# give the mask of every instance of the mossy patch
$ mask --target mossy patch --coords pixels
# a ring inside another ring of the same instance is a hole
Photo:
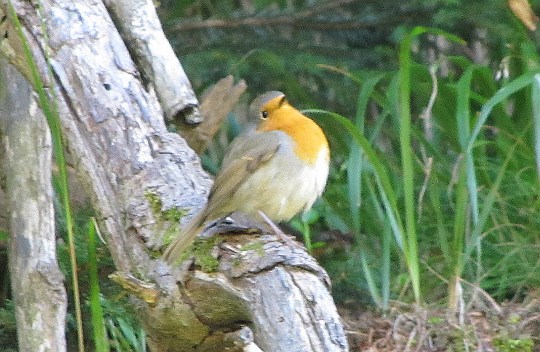
[[[174,207],[167,209],[163,210],[163,204],[160,197],[156,194],[149,191],[145,192],[145,197],[148,201],[153,214],[160,220],[178,223],[187,213],[186,210],[178,207]]]
[[[195,259],[195,265],[199,266],[201,271],[208,273],[217,271],[219,265],[219,261],[217,257],[214,252],[214,248],[218,245],[221,240],[218,236],[214,236],[208,239],[197,240],[187,252],[191,251],[191,253]]]
[[[493,339],[493,344],[496,348],[498,352],[533,352],[534,342],[531,338],[526,338],[514,339],[507,337],[503,337],[499,336]]]
[[[168,223],[165,229],[164,228],[163,242],[166,246],[170,243],[179,235],[180,231],[180,220],[188,213],[185,209],[177,207],[173,207],[168,209],[163,210],[163,204],[160,197],[156,194],[150,191],[145,192],[145,197],[149,203],[151,210],[153,214],[160,222],[164,223]]]
[[[254,241],[252,242],[247,244],[241,247],[241,250],[244,251],[249,251],[253,250],[254,251],[261,256],[264,255],[264,243],[261,241]]]

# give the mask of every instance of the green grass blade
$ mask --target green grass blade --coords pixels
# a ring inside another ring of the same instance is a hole
[[[139,344],[137,347],[137,351],[143,352],[147,352],[147,348],[146,347],[147,343],[146,342],[146,333],[143,328],[140,328],[139,335]]]
[[[382,234],[383,234],[381,260],[381,300],[380,307],[384,310],[388,309],[389,306],[390,290],[391,247],[392,231],[391,224],[387,221],[385,221],[385,216],[384,211],[376,195],[377,194],[372,180],[367,180],[367,186],[369,197],[378,217],[383,225],[383,229]]]
[[[454,217],[454,233],[452,247],[453,262],[454,262],[452,269],[453,275],[461,277],[463,253],[465,238],[465,233],[467,225],[467,206],[468,202],[467,185],[466,181],[467,177],[466,167],[462,164],[459,168],[459,177],[456,189],[456,207]]]
[[[412,43],[415,37],[427,32],[443,36],[448,39],[461,43],[464,42],[459,38],[441,30],[425,27],[414,27],[405,37],[401,42],[399,54],[399,65],[398,82],[399,86],[398,115],[398,123],[402,170],[405,216],[405,226],[406,230],[405,235],[406,244],[405,257],[415,297],[417,303],[421,303],[420,272],[415,212],[414,161],[412,145],[411,110],[410,100],[411,98],[411,69],[412,65],[411,50]]]
[[[364,249],[360,248],[358,254],[360,257],[362,268],[368,287],[371,296],[377,306],[383,308],[383,304],[382,299],[380,295],[370,267],[366,259],[366,255]]]
[[[490,215],[498,193],[501,184],[503,180],[508,166],[513,157],[518,145],[522,145],[524,137],[530,130],[532,121],[524,129],[522,133],[512,145],[509,149],[503,164],[499,167],[499,171],[495,180],[484,200],[478,223],[473,229],[469,243],[473,244],[478,242],[481,236],[481,234]],[[465,264],[469,260],[471,253],[475,247],[471,245],[467,245],[465,248],[465,253],[463,263]]]
[[[533,91],[534,87],[535,78],[540,71],[534,70],[521,75],[497,91],[483,106],[465,147],[464,152],[466,154],[472,153],[472,149],[482,127],[493,109],[500,103],[504,102],[509,96],[533,83]],[[495,201],[496,193],[504,176],[504,173],[510,160],[509,156],[513,154],[516,144],[514,144],[509,151],[505,160],[501,167],[495,182],[492,186],[485,200],[477,222],[472,231],[470,243],[475,244],[480,240],[480,236]],[[467,244],[465,250],[465,257],[463,263],[467,262],[471,253],[474,248]]]
[[[479,214],[477,186],[477,182],[475,172],[472,153],[466,150],[467,142],[470,136],[470,116],[469,103],[471,87],[471,83],[474,70],[478,67],[471,65],[466,70],[458,82],[456,88],[457,92],[456,113],[456,122],[457,126],[458,140],[463,151],[466,165],[467,183],[471,205],[472,217],[473,223],[477,223]]]
[[[411,91],[410,86],[411,82],[411,67],[412,63],[411,54],[411,44],[415,36],[425,33],[428,30],[422,27],[417,27],[410,32],[401,43],[399,54],[399,71],[398,75],[399,79],[399,119],[399,134],[404,198],[405,218],[405,236],[407,244],[406,248],[405,257],[410,275],[416,301],[420,304],[421,296],[419,269],[418,244],[416,229],[415,208],[413,151],[411,141],[411,110],[410,101]]]
[[[453,258],[459,259],[455,263],[453,270],[455,276],[461,276],[463,270],[461,260],[465,243],[467,215],[467,203],[470,203],[470,208],[472,223],[473,227],[478,224],[479,216],[478,185],[472,150],[466,150],[467,142],[470,136],[470,96],[473,73],[476,69],[481,69],[481,67],[476,65],[470,65],[459,80],[456,89],[457,100],[456,105],[456,120],[458,139],[463,155],[464,166],[458,166],[465,173],[468,195],[462,194],[463,191],[458,184],[456,199],[456,215],[454,225],[454,241],[460,244],[454,246]],[[480,238],[478,236],[478,242],[470,244],[476,247],[477,255],[477,275],[480,276],[482,268],[482,248]],[[463,221],[463,224],[458,224],[458,221]],[[457,281],[450,280],[451,284]],[[456,238],[456,236],[462,236],[462,238]],[[462,176],[460,171],[460,181]]]
[[[139,344],[137,334],[132,325],[127,323],[124,319],[120,318],[117,318],[117,323],[120,331],[122,335],[125,339],[127,343],[131,346],[135,348],[140,345]]]
[[[465,149],[467,153],[471,151],[477,138],[479,133],[494,107],[498,104],[505,101],[509,96],[529,85],[533,83],[536,75],[540,73],[540,70],[534,70],[526,73],[518,77],[497,91],[483,106],[479,114],[476,122],[466,145]]]
[[[129,351],[142,352],[146,351],[146,346],[143,328],[136,328],[123,318],[117,317],[116,319],[107,319],[107,326],[111,336],[112,345],[114,346],[115,351]]]
[[[353,229],[356,234],[360,235],[360,215],[362,184],[362,174],[364,163],[364,159],[362,151],[358,143],[352,143],[348,162],[347,171],[348,191]],[[366,111],[368,104],[374,93],[374,90],[379,81],[384,77],[380,74],[365,80],[362,86],[357,100],[355,122],[358,131],[364,134],[365,119]],[[361,242],[358,254],[359,255],[362,268],[371,296],[376,305],[383,309],[387,308],[388,299],[386,304],[380,293],[370,267],[367,260],[366,252]]]
[[[349,209],[351,216],[352,224],[352,231],[357,235],[360,231],[360,219],[361,197],[362,182],[363,160],[361,150],[356,143],[352,143],[349,156],[347,163],[347,177],[349,205]]]
[[[336,113],[318,109],[308,109],[306,113],[315,113],[328,115],[338,122],[348,131],[355,142],[359,144],[366,158],[373,168],[376,181],[380,183],[381,196],[387,207],[387,214],[391,216],[391,220],[393,230],[396,235],[396,240],[400,246],[404,246],[403,239],[403,227],[399,211],[397,205],[397,197],[392,185],[387,171],[384,165],[375,151],[371,146],[368,140],[360,132],[354,124],[345,117]]]
[[[448,239],[448,233],[445,228],[445,217],[443,214],[443,206],[440,198],[441,190],[441,181],[437,179],[437,175],[433,175],[430,184],[428,188],[428,193],[432,208],[435,214],[437,231],[437,235],[438,243],[444,258],[446,267],[452,265],[454,255],[450,253],[452,253]]]
[[[381,266],[381,281],[382,303],[382,308],[386,311],[389,307],[391,287],[390,285],[391,269],[391,236],[392,238],[391,229],[385,221],[385,225],[383,231],[382,253]]]
[[[347,168],[347,176],[349,201],[353,228],[354,232],[358,234],[360,231],[360,218],[361,196],[362,175],[363,165],[363,157],[361,149],[356,142],[351,144]],[[364,134],[365,116],[367,107],[375,87],[383,76],[378,74],[377,76],[366,79],[360,91],[357,102],[355,122],[357,129]]]
[[[312,236],[311,231],[310,225],[314,223],[318,220],[319,216],[316,210],[310,209],[308,212],[304,213],[297,219],[291,223],[297,230],[301,232],[303,236],[304,244],[309,253],[311,254],[313,250]]]
[[[386,224],[390,224],[383,234],[388,237],[383,238],[384,247],[383,245],[382,272],[383,272],[382,283],[383,291],[381,296],[377,287],[371,271],[367,263],[362,263],[363,270],[368,284],[368,288],[375,302],[383,309],[388,306],[390,291],[390,233],[393,233],[398,246],[405,252],[405,245],[403,231],[403,226],[397,206],[397,198],[390,181],[386,168],[369,142],[352,122],[339,114],[322,110],[310,109],[305,112],[312,113],[327,114],[340,123],[351,135],[354,141],[359,145],[367,160],[373,168],[374,178],[387,221],[382,221]],[[360,257],[364,258],[363,252]]]
[[[107,321],[107,325],[109,333],[110,333],[111,337],[112,344],[116,352],[121,352],[123,351],[121,343],[122,338],[120,333],[114,323],[112,319],[108,319]]]
[[[90,292],[90,304],[92,325],[96,352],[106,352],[110,351],[109,341],[107,337],[104,317],[100,297],[97,257],[97,240],[96,231],[97,225],[94,218],[91,218],[87,225],[88,243],[88,257]]]
[[[540,74],[534,75],[534,80],[532,84],[532,108],[533,112],[534,134],[534,150],[536,163],[537,173],[540,178]]]
[[[399,74],[395,74],[389,83],[386,93],[390,108],[388,110],[389,116],[394,117],[391,121],[394,123],[394,127],[397,131],[399,128],[399,99],[400,89],[399,78]]]
[[[388,222],[394,234],[395,239],[398,246],[405,254],[406,252],[406,246],[407,244],[404,237],[404,232],[402,223],[400,219],[400,216],[389,199],[386,192],[384,187],[380,181],[379,178],[375,178],[375,180],[388,220]]]
[[[308,253],[312,254],[313,252],[313,248],[311,232],[310,228],[309,223],[308,223],[302,219],[302,225],[303,229],[302,234],[303,234],[304,244],[308,252]]]

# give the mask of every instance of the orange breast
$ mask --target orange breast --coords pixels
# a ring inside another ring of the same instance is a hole
[[[271,101],[268,108],[268,118],[262,122],[258,128],[259,131],[266,131],[279,130],[284,132],[292,138],[295,143],[295,151],[299,158],[309,164],[314,165],[319,157],[321,150],[328,149],[328,142],[322,130],[315,122],[304,115],[286,102],[272,110]]]

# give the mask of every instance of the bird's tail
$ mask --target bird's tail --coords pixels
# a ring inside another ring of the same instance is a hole
[[[174,264],[181,258],[181,254],[192,244],[196,237],[203,229],[203,225],[205,218],[205,212],[203,211],[192,220],[188,225],[170,245],[168,246],[163,254],[163,258],[166,262],[170,264]]]

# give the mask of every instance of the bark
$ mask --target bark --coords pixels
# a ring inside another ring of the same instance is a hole
[[[7,212],[0,212],[0,231],[7,231],[8,225],[9,220],[7,216]],[[3,183],[0,183],[0,209],[4,209],[4,211],[7,207],[5,193],[3,190],[4,186]],[[0,163],[2,158],[1,157],[4,153],[0,146]],[[4,242],[0,240],[0,246],[2,247],[4,246]],[[1,138],[1,133],[0,136]]]
[[[67,301],[62,274],[59,269],[56,258],[55,226],[52,200],[53,196],[51,180],[51,141],[48,126],[36,103],[32,98],[32,88],[20,74],[4,60],[0,60],[0,81],[4,84],[0,96],[0,126],[2,130],[3,168],[6,180],[6,193],[10,212],[9,231],[11,238],[9,247],[9,265],[12,291],[17,322],[19,351],[65,351],[65,321]]]
[[[100,229],[105,238],[118,271],[116,278],[134,295],[133,302],[146,329],[152,351],[214,351],[231,350],[298,351],[347,351],[345,336],[325,282],[327,276],[305,252],[294,252],[265,236],[227,236],[223,244],[214,243],[219,236],[212,236],[200,245],[193,262],[187,261],[179,268],[172,268],[149,254],[161,248],[167,237],[178,234],[180,220],[184,221],[203,206],[212,180],[202,171],[197,155],[178,135],[167,132],[156,95],[142,84],[139,72],[101,1],[42,0],[38,9],[25,1],[13,1],[45,83],[58,106],[64,136],[75,167],[88,189],[96,212]],[[8,35],[0,47],[23,72],[29,72],[20,55],[16,36]],[[43,53],[47,53],[54,75],[48,75]],[[228,232],[232,228],[225,222],[216,232]]]
[[[202,122],[202,117],[197,99],[189,81],[179,61],[176,57],[170,44],[163,33],[153,2],[149,0],[107,0],[105,3],[113,15],[130,49],[139,65],[141,72],[149,83],[153,86],[160,101],[166,117],[170,120],[174,120],[189,124],[197,124]]]
[[[201,107],[201,113],[205,116],[205,120],[195,128],[189,130],[183,129],[182,135],[191,148],[200,155],[205,151],[211,142],[213,137],[222,125],[228,114],[234,107],[240,97],[246,89],[246,83],[242,80],[235,84],[232,75],[222,79],[213,86],[203,97]],[[177,128],[182,129],[182,127],[176,124]]]

